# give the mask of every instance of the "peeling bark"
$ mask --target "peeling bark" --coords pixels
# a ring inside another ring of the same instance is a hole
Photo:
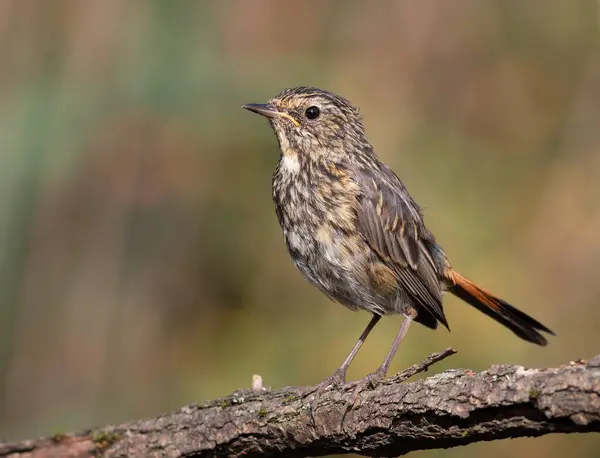
[[[551,433],[600,432],[600,355],[587,362],[579,362],[552,369],[526,369],[520,366],[500,365],[480,373],[462,369],[446,371],[422,380],[401,383],[407,376],[414,375],[410,371],[393,377],[371,390],[361,392],[341,425],[340,420],[347,402],[351,398],[355,382],[326,392],[320,397],[316,414],[316,424],[312,423],[310,411],[314,387],[294,387],[258,394],[250,390],[237,392],[233,396],[183,407],[179,411],[144,420],[51,438],[12,444],[0,444],[0,457],[151,457],[278,456],[293,457],[316,456],[338,453],[357,453],[369,456],[399,456],[414,450],[454,447],[480,441],[542,435]],[[437,360],[454,352],[448,350],[437,355]]]

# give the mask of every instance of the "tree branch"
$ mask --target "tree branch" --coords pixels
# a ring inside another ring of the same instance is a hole
[[[178,411],[151,419],[34,441],[0,445],[0,457],[142,457],[163,456],[176,457],[233,456],[319,456],[337,453],[357,453],[370,456],[398,456],[414,450],[454,447],[475,442],[517,437],[538,436],[551,433],[600,432],[600,355],[587,362],[579,362],[552,369],[528,369],[518,366],[494,366],[480,374],[461,369],[452,370],[418,381],[401,383],[402,373],[369,391],[361,392],[341,427],[340,418],[346,403],[352,394],[355,383],[350,383],[339,389],[331,389],[321,396],[316,414],[316,425],[311,422],[310,408],[314,387],[289,388],[257,394],[249,390],[223,399],[186,406]]]

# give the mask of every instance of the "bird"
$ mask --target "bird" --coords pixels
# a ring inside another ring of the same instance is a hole
[[[384,315],[402,314],[403,321],[389,351],[378,369],[363,379],[371,383],[380,381],[386,377],[391,362],[413,321],[435,330],[440,324],[449,329],[442,302],[442,293],[449,292],[506,327],[523,340],[542,346],[548,345],[543,333],[554,334],[551,330],[529,315],[476,284],[453,269],[445,253],[425,224],[422,210],[393,170],[380,161],[366,135],[361,111],[344,97],[315,87],[302,86],[285,89],[265,103],[243,105],[244,109],[266,117],[277,138],[281,155],[272,176],[272,195],[278,221],[282,229],[288,252],[304,278],[331,299],[355,311],[366,310],[373,315],[349,354],[335,372],[317,386],[319,392],[345,383],[348,368],[371,331]]]

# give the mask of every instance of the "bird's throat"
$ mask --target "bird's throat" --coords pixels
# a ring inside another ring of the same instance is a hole
[[[298,155],[291,151],[287,154],[282,151],[282,154],[280,167],[284,173],[294,175],[298,174],[300,170],[300,164],[299,160]]]

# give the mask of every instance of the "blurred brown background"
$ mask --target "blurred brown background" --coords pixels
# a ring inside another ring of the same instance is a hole
[[[0,438],[13,440],[154,415],[194,401],[226,395],[250,384],[253,372],[275,387],[316,383],[332,372],[346,355],[370,317],[333,304],[303,280],[289,261],[271,202],[270,175],[278,157],[276,140],[265,122],[239,108],[243,103],[264,101],[289,85],[314,85],[345,95],[362,108],[370,138],[380,156],[398,172],[425,211],[426,221],[459,270],[534,315],[558,334],[545,349],[527,344],[477,311],[448,296],[445,302],[452,333],[413,326],[392,367],[393,373],[432,352],[453,345],[460,353],[434,368],[465,367],[480,371],[495,362],[547,367],[600,353],[599,259],[600,255],[600,69],[598,49],[600,11],[598,1],[493,1],[489,0],[363,2],[355,1],[58,1],[3,0],[0,11]],[[447,451],[423,452],[415,456],[561,456],[596,457],[600,439],[590,435],[502,441]],[[349,372],[354,379],[378,367],[401,321],[392,317],[379,324]]]

